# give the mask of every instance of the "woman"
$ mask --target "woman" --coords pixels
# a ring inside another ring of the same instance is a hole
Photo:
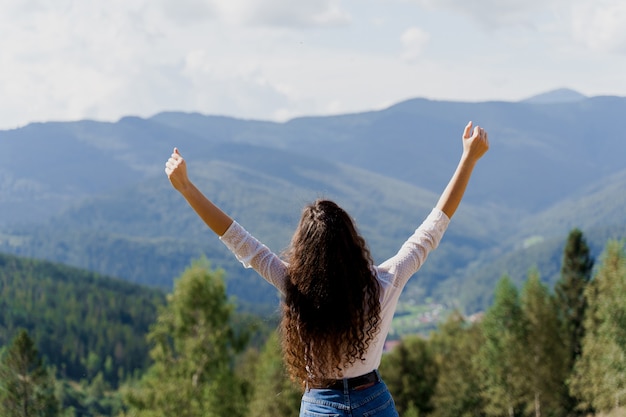
[[[422,265],[430,251],[437,247],[464,194],[475,164],[489,148],[488,135],[483,129],[469,122],[463,133],[463,152],[459,163],[450,181],[429,216],[393,257],[376,267],[364,242],[349,215],[332,201],[319,200],[305,208],[284,260],[273,253],[203,195],[188,178],[185,161],[176,148],[167,162],[165,170],[174,188],[178,190],[202,219],[245,266],[253,268],[283,294],[281,330],[284,357],[290,376],[304,387],[300,416],[398,416],[392,398],[377,369],[380,363],[384,344],[399,297],[407,281]]]

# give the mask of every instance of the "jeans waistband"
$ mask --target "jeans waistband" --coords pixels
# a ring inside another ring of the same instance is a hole
[[[314,387],[308,386],[308,388],[320,388],[340,390],[354,390],[363,389],[371,386],[380,381],[381,379],[379,372],[377,369],[360,376],[327,381],[322,387]]]

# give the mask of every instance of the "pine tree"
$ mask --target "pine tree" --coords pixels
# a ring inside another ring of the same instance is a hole
[[[610,241],[605,249],[600,267],[595,278],[587,288],[586,294],[589,302],[584,324],[586,329],[582,345],[582,353],[575,363],[573,376],[570,383],[573,394],[582,399],[582,407],[591,407],[600,412],[607,412],[626,403],[626,257],[623,244],[616,241]]]
[[[571,375],[576,361],[582,352],[582,342],[585,332],[584,319],[588,303],[585,291],[590,281],[594,262],[583,234],[579,229],[573,229],[568,236],[567,242],[564,250],[560,278],[555,287],[556,298],[559,311],[559,319],[561,323],[561,336],[567,352],[566,361],[566,374]],[[567,414],[572,415],[583,413],[587,410],[576,410],[580,400],[574,397],[571,392],[564,392],[564,402]]]
[[[479,417],[483,415],[483,400],[480,394],[480,376],[474,359],[483,343],[483,336],[479,324],[468,324],[460,313],[455,312],[431,336],[431,343],[437,365],[439,370],[437,384],[432,398],[433,410],[432,417]]]
[[[244,416],[247,411],[247,400],[244,395],[241,382],[235,375],[233,368],[235,357],[245,347],[246,339],[234,331],[231,318],[233,306],[227,299],[221,272],[212,271],[202,262],[195,262],[175,283],[174,292],[168,296],[167,304],[161,311],[148,337],[153,345],[150,355],[154,362],[137,386],[128,390],[125,397],[129,410],[128,415],[136,416],[189,417],[203,416],[210,417],[231,417]]]
[[[54,395],[54,384],[42,362],[34,343],[26,330],[21,330],[13,340],[2,357],[0,363],[0,415],[4,417],[50,417],[58,415],[58,403]]]
[[[481,325],[485,341],[478,354],[477,359],[478,365],[483,375],[481,391],[485,402],[485,413],[490,416],[504,416],[513,417],[521,415],[523,408],[524,381],[522,375],[521,353],[524,348],[523,343],[523,335],[522,316],[518,291],[509,278],[505,276],[498,282],[494,296],[494,303],[486,312]]]
[[[522,353],[522,372],[526,395],[525,399],[527,404],[526,408],[533,411],[535,417],[561,415],[564,411],[561,400],[563,399],[566,374],[563,358],[566,354],[565,348],[561,342],[559,335],[559,324],[556,304],[548,289],[541,281],[537,270],[531,270],[522,291],[521,302],[524,332],[524,349]]]

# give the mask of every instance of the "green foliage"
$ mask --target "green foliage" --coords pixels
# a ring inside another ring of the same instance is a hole
[[[57,379],[55,387],[55,395],[59,402],[62,411],[60,416],[65,417],[116,416],[124,410],[121,393],[117,390],[113,390],[104,380],[101,372],[89,383],[85,380],[80,384],[61,379]]]
[[[0,359],[0,414],[4,417],[53,417],[58,415],[58,409],[59,405],[54,395],[53,381],[43,364],[32,339],[29,336],[27,330],[21,330],[12,341],[6,351]]]
[[[302,393],[299,387],[290,380],[285,368],[279,341],[278,335],[275,331],[269,338],[256,364],[255,375],[253,381],[254,394],[251,400],[248,417],[264,417],[268,416],[279,417],[289,417],[298,415]]]
[[[582,406],[606,412],[623,405],[626,400],[626,256],[623,243],[611,241],[607,246],[602,258],[600,267],[595,278],[587,288],[586,294],[589,304],[585,321],[585,334],[582,345],[582,354],[577,360],[574,367],[574,374],[570,382],[572,393],[583,400]]]
[[[489,416],[501,416],[506,415],[510,417],[521,415],[523,408],[524,389],[523,385],[521,353],[524,348],[523,341],[522,312],[517,289],[512,283],[509,278],[505,276],[499,282],[495,290],[494,303],[487,311],[482,322],[482,327],[485,341],[478,354],[478,366],[484,376],[482,390],[485,402],[485,413]]]
[[[561,277],[555,287],[560,315],[564,327],[563,331],[571,360],[570,368],[578,356],[580,356],[582,349],[581,345],[584,334],[583,322],[587,306],[587,301],[585,290],[591,278],[594,261],[590,254],[590,250],[582,233],[578,228],[570,231],[564,251],[561,272]]]
[[[394,399],[398,412],[402,415],[412,407],[416,408],[420,415],[424,415],[433,411],[432,398],[438,376],[438,369],[432,349],[428,341],[419,336],[407,336],[390,352],[383,356],[380,368],[381,376],[385,381]]]
[[[483,416],[484,401],[480,394],[480,388],[481,374],[476,364],[475,358],[484,341],[482,331],[479,325],[468,323],[459,312],[455,311],[449,317],[431,336],[432,348],[439,371],[437,382],[432,400],[433,408],[432,417],[478,417]]]
[[[222,272],[210,269],[206,260],[197,261],[182,274],[157,317],[156,306],[164,304],[162,293],[50,263],[0,256],[0,338],[7,327],[18,336],[17,324],[26,323],[46,342],[41,352],[54,351],[53,336],[69,322],[78,333],[65,352],[73,354],[80,347],[78,363],[83,373],[81,381],[59,380],[42,391],[55,396],[63,417],[112,416],[227,416],[240,417],[296,415],[301,394],[286,376],[275,333],[269,332],[261,319],[235,314],[235,306],[228,299]],[[478,325],[470,324],[457,312],[426,338],[406,335],[398,347],[382,357],[381,372],[391,391],[401,415],[443,417],[527,416],[532,414],[559,417],[576,407],[614,414],[626,402],[626,257],[622,243],[609,241],[594,280],[588,282],[593,262],[581,233],[572,232],[563,251],[561,275],[552,297],[537,268],[529,270],[520,295],[512,280],[503,276],[495,290],[494,302]],[[111,329],[125,324],[143,339],[139,323],[152,323],[149,339],[152,349],[148,357],[146,344],[141,358],[151,365],[147,372],[139,366],[134,371],[119,366],[114,356],[80,345],[83,335],[90,332],[79,327],[83,322],[111,340],[110,351],[124,338]],[[565,358],[574,357],[574,327],[562,324],[580,319],[580,299],[587,300],[583,337],[573,371]],[[68,375],[67,362],[49,361],[62,355],[42,355],[46,361],[58,367],[48,375]],[[137,377],[117,392],[115,382],[131,374]],[[569,405],[563,400],[566,380],[575,401]],[[3,361],[11,349],[7,342],[0,350]],[[257,330],[253,339],[248,338],[251,323]],[[43,343],[37,338],[31,339],[32,348]],[[92,316],[109,319],[92,321]],[[30,351],[26,343],[19,350]]]
[[[541,282],[538,271],[532,269],[522,291],[521,299],[522,325],[522,338],[521,343],[524,348],[519,352],[521,361],[521,379],[524,389],[524,398],[527,410],[532,410],[536,417],[543,415],[563,415],[562,401],[565,395],[564,382],[567,369],[563,359],[568,353],[559,336],[560,327],[556,305],[547,287]]]
[[[231,322],[234,306],[228,302],[221,273],[209,270],[205,262],[197,261],[176,281],[173,293],[167,297],[167,305],[161,309],[156,322],[148,336],[153,346],[149,353],[153,363],[137,385],[128,389],[125,397],[129,416],[172,416],[187,417],[204,416],[229,417],[244,416],[247,410],[244,386],[234,372],[235,357],[244,347],[247,341],[246,334],[236,334]]]
[[[149,325],[155,320],[157,307],[164,302],[164,294],[156,290],[101,276],[97,274],[48,262],[26,259],[0,254],[0,345],[7,343],[9,337],[16,334],[19,328],[25,328],[36,342],[41,354],[48,363],[55,366],[60,376],[78,381],[83,378],[92,379],[101,371],[106,382],[115,387],[121,379],[147,367],[149,360],[146,354],[148,347],[145,338]]]
[[[585,333],[584,320],[588,304],[586,289],[591,280],[594,261],[590,254],[590,250],[582,232],[578,229],[574,229],[569,234],[564,251],[561,269],[561,276],[555,287],[556,298],[561,326],[561,334],[566,353],[564,363],[566,375],[572,374],[575,363],[582,353],[582,342]],[[576,406],[581,401],[567,392],[564,399],[565,408],[569,414],[576,413]]]
[[[456,284],[459,288],[458,295],[460,303],[465,312],[482,311],[493,303],[493,289],[498,279],[503,275],[507,275],[520,288],[530,268],[537,268],[541,273],[543,281],[550,285],[554,285],[560,278],[560,271],[563,259],[565,243],[566,231],[558,235],[542,235],[536,244],[529,246],[522,246],[522,235],[514,235],[514,240],[509,243],[514,249],[507,249],[505,244],[494,250],[494,254],[487,254],[455,279],[448,282],[454,289]],[[626,219],[620,221],[618,217],[607,217],[615,220],[617,223],[609,226],[593,227],[585,230],[591,257],[597,256],[609,240],[626,238]],[[595,213],[594,216],[605,217],[603,214]],[[618,209],[625,213],[622,205]],[[567,221],[567,227],[573,221]],[[528,222],[523,222],[525,229]]]

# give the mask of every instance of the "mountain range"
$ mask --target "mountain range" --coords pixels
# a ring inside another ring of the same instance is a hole
[[[14,130],[0,131],[1,159],[0,182],[0,252],[60,262],[147,285],[170,288],[174,280],[194,258],[205,257],[225,271],[229,293],[245,308],[267,312],[276,308],[276,292],[252,271],[244,270],[171,187],[162,169],[174,146],[186,159],[191,177],[199,188],[258,238],[279,253],[287,246],[303,205],[320,196],[335,199],[354,217],[378,262],[393,254],[432,208],[460,159],[462,130],[469,119],[488,130],[491,149],[478,164],[465,197],[442,242],[421,271],[410,282],[402,298],[409,302],[421,302],[428,297],[456,306],[469,313],[489,304],[495,283],[504,273],[521,283],[530,268],[537,267],[547,284],[557,279],[563,245],[571,228],[580,227],[597,257],[608,239],[626,237],[626,143],[621,122],[626,114],[626,98],[610,96],[587,97],[570,90],[558,90],[517,102],[458,102],[411,99],[381,110],[332,116],[302,117],[281,123],[193,113],[165,112],[149,118],[125,117],[116,122],[83,121],[34,123]]]

